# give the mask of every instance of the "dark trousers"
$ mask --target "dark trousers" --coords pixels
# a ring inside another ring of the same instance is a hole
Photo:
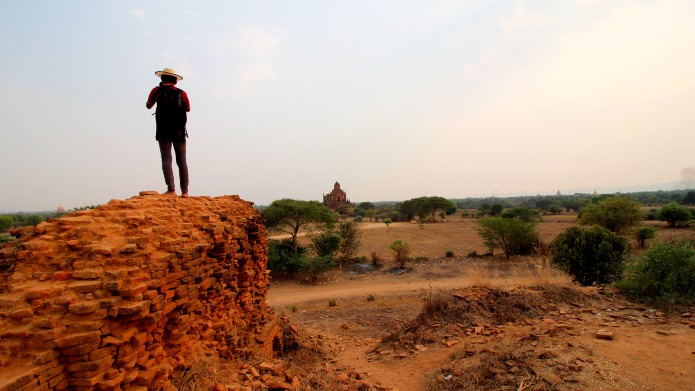
[[[171,154],[172,144],[175,153],[179,174],[181,193],[187,193],[189,181],[188,176],[188,170],[186,158],[186,143],[181,143],[164,140],[158,140],[161,156],[163,173],[167,187],[167,191],[175,191],[175,180],[172,165],[172,152]]]

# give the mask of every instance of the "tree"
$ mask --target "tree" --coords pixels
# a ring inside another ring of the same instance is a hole
[[[626,291],[628,295],[647,301],[669,305],[676,304],[692,305],[695,301],[695,247],[688,241],[661,242],[657,241],[650,248],[640,255],[631,258],[625,271],[625,278],[616,284],[621,289]]]
[[[498,216],[503,212],[504,208],[501,204],[493,204],[490,209],[490,215],[493,216]]]
[[[570,227],[555,238],[552,244],[553,252],[552,261],[555,265],[569,273],[575,281],[582,285],[587,286],[595,284],[608,284],[620,278],[624,267],[625,258],[629,251],[629,245],[625,238],[617,235],[602,226],[593,225],[591,226]]]
[[[24,222],[24,226],[34,226],[44,221],[44,218],[40,215],[36,214],[26,215]]]
[[[1,216],[0,217],[0,232],[4,232],[11,228],[13,224],[14,220],[12,216],[7,215],[3,215]]]
[[[693,217],[691,211],[687,208],[681,205],[674,201],[672,201],[663,206],[659,211],[657,215],[657,219],[661,221],[666,221],[668,225],[673,227],[680,226],[687,226]]]
[[[641,205],[636,201],[627,197],[610,197],[602,200],[597,203],[586,206],[581,212],[581,216],[579,221],[581,225],[599,225],[604,227],[613,232],[620,232],[627,228],[635,225],[643,219],[643,215],[640,209]]]
[[[298,253],[298,246],[297,237],[300,230],[312,224],[322,224],[331,228],[336,221],[335,214],[328,208],[317,201],[305,201],[289,199],[283,199],[274,201],[266,208],[261,212],[266,225],[269,229],[285,233],[291,235],[291,242],[295,253]]]
[[[640,248],[646,248],[646,241],[655,237],[655,230],[651,227],[645,226],[637,229],[634,233],[637,241]]]
[[[516,217],[521,219],[525,221],[541,221],[541,217],[538,211],[535,209],[524,207],[516,207],[502,212],[501,217],[508,218],[512,218]]]
[[[361,233],[356,223],[352,222],[344,222],[339,225],[338,230],[341,240],[339,249],[342,254],[343,258],[348,259],[353,257],[361,245]]]
[[[479,227],[479,234],[488,248],[492,251],[496,248],[501,248],[504,252],[507,259],[512,255],[526,254],[531,252],[534,244],[538,243],[538,233],[536,229],[537,222],[528,222],[518,218],[486,217],[478,220]]]
[[[395,252],[396,261],[399,262],[400,268],[404,268],[410,252],[410,246],[406,241],[402,240],[397,240],[389,245],[389,249]]]
[[[311,249],[318,258],[327,258],[332,259],[339,249],[341,240],[340,236],[332,230],[325,230],[325,231],[312,236],[311,239]]]
[[[695,191],[688,191],[688,192],[682,200],[682,203],[687,205],[691,205],[695,204]]]
[[[389,218],[387,218],[383,220],[384,223],[387,227],[387,234],[388,232],[390,227],[390,223],[391,225],[393,221]]]

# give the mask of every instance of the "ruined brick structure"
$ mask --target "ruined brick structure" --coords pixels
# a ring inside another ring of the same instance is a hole
[[[340,188],[340,184],[336,180],[333,190],[328,194],[323,194],[323,204],[332,210],[337,211],[340,206],[343,205],[354,206],[347,197],[346,192]]]
[[[19,239],[0,248],[0,390],[95,389],[167,389],[172,371],[187,366],[197,354],[232,357],[241,350],[271,350],[278,331],[277,321],[265,301],[269,281],[266,266],[266,234],[260,215],[250,204],[236,196],[183,198],[149,195],[122,201],[114,200],[96,209],[76,212],[17,232]]]

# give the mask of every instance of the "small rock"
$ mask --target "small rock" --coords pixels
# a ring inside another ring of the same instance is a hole
[[[607,340],[614,340],[614,332],[610,332],[605,330],[600,330],[596,332],[596,336],[594,336],[598,339]]]
[[[676,334],[677,333],[671,332],[660,330],[656,330],[657,334],[667,336],[671,336]]]

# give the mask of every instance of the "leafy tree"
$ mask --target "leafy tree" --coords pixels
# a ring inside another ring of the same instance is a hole
[[[661,221],[666,221],[668,225],[673,227],[678,226],[687,226],[693,217],[691,211],[687,208],[681,205],[674,201],[672,201],[663,206],[659,211],[657,215],[657,219]]]
[[[14,220],[12,216],[8,215],[3,215],[1,216],[0,217],[0,232],[4,232],[8,230],[12,227]]]
[[[635,236],[637,240],[639,248],[646,248],[646,241],[655,237],[655,230],[651,227],[645,226],[638,228],[635,232]]]
[[[389,218],[383,220],[384,223],[387,227],[387,231],[388,233],[391,223],[392,225],[392,220]]]
[[[539,241],[536,227],[537,223],[525,221],[519,218],[485,217],[477,221],[480,227],[478,231],[485,244],[492,252],[496,248],[501,248],[504,252],[507,259],[514,255],[527,254],[531,252],[534,244]]]
[[[599,225],[604,227],[613,232],[620,232],[625,229],[635,225],[641,221],[643,217],[639,202],[627,197],[610,197],[602,200],[597,203],[588,205],[581,211],[580,224],[585,225]]]
[[[456,205],[452,202],[442,197],[436,196],[430,197],[420,197],[405,201],[399,204],[399,211],[411,221],[415,216],[419,216],[421,220],[426,220],[428,218],[432,221],[436,221],[436,215],[438,211],[443,211],[448,214],[455,213],[456,209]]]
[[[665,304],[690,304],[695,303],[695,249],[689,241],[663,242],[657,241],[647,250],[639,256],[631,258],[625,271],[625,278],[616,285],[625,291],[631,296],[647,301]]]
[[[499,216],[502,212],[504,208],[503,207],[501,204],[493,204],[490,209],[490,213],[488,213],[492,216]]]
[[[319,258],[328,258],[332,259],[338,251],[340,246],[341,238],[338,234],[331,230],[327,230],[311,237],[311,249]]]
[[[361,244],[361,233],[356,222],[342,222],[338,227],[338,234],[341,239],[339,249],[344,259],[350,259],[355,255]]]
[[[516,207],[502,212],[501,217],[508,218],[513,218],[517,217],[525,221],[541,221],[541,217],[538,211],[535,209],[524,207]]]
[[[289,277],[294,277],[302,271],[307,260],[307,249],[301,245],[296,247],[290,238],[281,240],[268,240],[268,269],[272,271],[273,275],[283,275]]]
[[[407,261],[410,250],[410,245],[406,241],[402,240],[397,240],[389,245],[389,249],[391,249],[395,254],[396,261],[399,262],[400,268],[404,268]]]
[[[363,202],[359,204],[358,204],[356,208],[356,211],[364,211],[372,209],[376,209],[376,207],[373,203],[369,202]]]
[[[552,261],[555,265],[569,273],[575,281],[582,285],[587,286],[595,284],[608,284],[620,278],[624,267],[624,260],[630,248],[626,239],[617,235],[605,228],[597,225],[590,226],[570,227],[554,239],[552,246],[553,250]]]
[[[329,228],[332,227],[336,220],[334,213],[328,208],[317,201],[305,201],[289,199],[283,199],[274,201],[266,208],[261,212],[266,225],[269,229],[289,234],[291,235],[291,240],[295,255],[298,251],[298,246],[297,237],[300,230],[312,224],[322,224]]]
[[[44,218],[40,215],[36,214],[26,215],[24,222],[25,226],[34,226],[44,221]]]
[[[684,204],[688,205],[692,205],[695,204],[695,191],[688,191],[688,192],[682,200],[681,202]]]

